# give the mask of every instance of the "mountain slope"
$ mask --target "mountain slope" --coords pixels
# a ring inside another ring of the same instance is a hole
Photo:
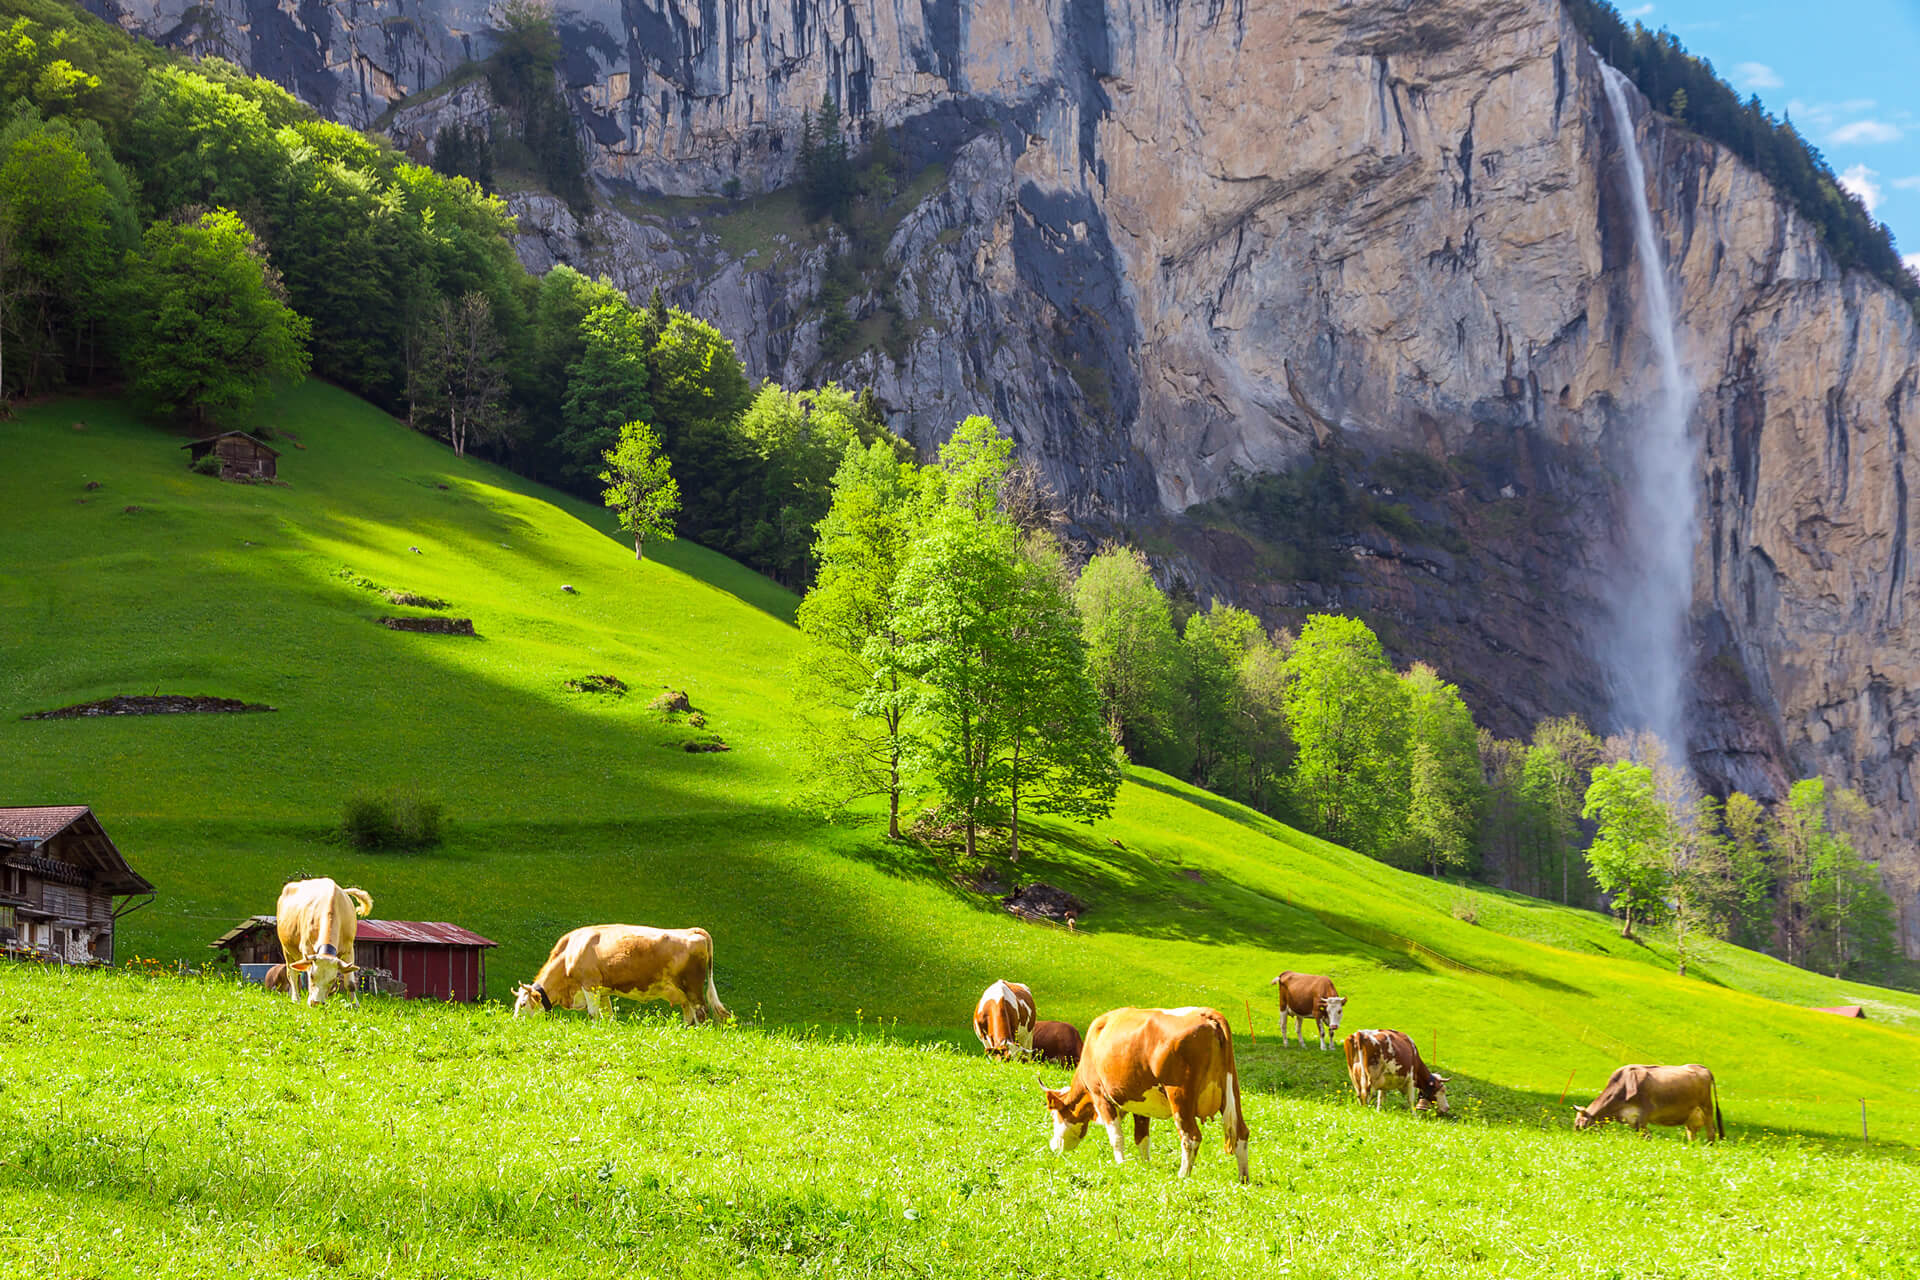
[[[1729,1111],[1742,1125],[1840,1136],[1857,1129],[1857,1098],[1869,1098],[1878,1135],[1920,1142],[1920,1095],[1909,1068],[1920,1039],[1920,998],[1830,981],[1727,947],[1678,980],[1661,949],[1622,942],[1601,917],[1402,874],[1147,771],[1134,771],[1113,819],[1094,829],[1049,825],[1019,873],[1066,885],[1092,904],[1077,934],[1018,923],[952,882],[945,864],[857,829],[823,826],[796,809],[799,738],[784,691],[797,635],[783,619],[793,601],[720,557],[680,543],[638,565],[598,512],[446,451],[338,391],[311,383],[275,401],[264,417],[282,436],[282,486],[233,486],[187,472],[179,445],[106,400],[40,405],[0,431],[0,786],[8,803],[90,802],[161,899],[123,922],[121,953],[202,959],[206,943],[245,914],[269,910],[283,878],[322,873],[369,888],[380,917],[455,920],[503,943],[489,964],[495,994],[530,972],[563,929],[607,918],[707,926],[716,935],[721,994],[736,1011],[780,1024],[897,1022],[903,1033],[963,1040],[972,999],[995,976],[1031,981],[1047,1014],[1084,1021],[1114,1004],[1217,1003],[1243,1028],[1254,1003],[1262,1039],[1243,1050],[1279,1088],[1337,1092],[1335,1055],[1275,1050],[1266,980],[1282,968],[1332,972],[1351,997],[1352,1026],[1399,1025],[1433,1045],[1465,1095],[1499,1118],[1549,1117],[1572,1071],[1576,1097],[1622,1060],[1704,1060],[1721,1070]],[[443,847],[414,854],[352,852],[329,834],[349,793],[400,784],[444,800],[451,830]],[[23,721],[21,715],[117,693],[233,696],[278,708],[256,715]],[[445,598],[479,638],[394,633],[374,620],[403,610],[338,576],[342,567],[386,587]],[[685,689],[732,751],[687,754],[691,729],[667,725],[643,704],[663,685]],[[624,700],[566,691],[564,680],[604,672],[633,686]],[[1868,1002],[1876,1018],[1856,1024],[1788,1006]],[[1470,898],[1479,926],[1451,915]]]

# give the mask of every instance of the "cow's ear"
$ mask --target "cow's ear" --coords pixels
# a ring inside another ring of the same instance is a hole
[[[350,963],[341,966],[340,972],[345,973],[353,973],[359,971],[359,966]]]
[[[1640,1073],[1630,1072],[1626,1075],[1624,1094],[1625,1099],[1631,1100],[1636,1097],[1641,1083]]]
[[[305,973],[311,969],[311,961],[303,960],[295,961],[286,967],[292,971]]]

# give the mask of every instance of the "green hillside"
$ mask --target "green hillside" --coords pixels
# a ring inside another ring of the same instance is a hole
[[[1276,1049],[1266,980],[1282,968],[1332,972],[1350,997],[1350,1026],[1401,1026],[1437,1053],[1468,1116],[1562,1124],[1561,1090],[1588,1097],[1620,1061],[1705,1061],[1717,1069],[1733,1129],[1856,1140],[1863,1097],[1877,1138],[1920,1144],[1920,997],[1823,979],[1751,953],[1722,947],[1682,981],[1662,947],[1623,942],[1604,918],[1398,872],[1147,771],[1134,771],[1111,820],[1093,829],[1053,825],[1019,873],[1067,886],[1092,904],[1077,933],[1019,923],[964,889],[929,855],[888,847],[873,829],[824,826],[799,809],[798,732],[787,713],[793,599],[724,559],[680,543],[637,565],[602,513],[445,450],[340,392],[311,383],[270,406],[285,485],[240,487],[189,473],[179,444],[102,400],[39,405],[0,430],[0,803],[89,802],[161,899],[124,922],[120,953],[201,960],[211,939],[248,913],[268,911],[286,877],[322,873],[369,889],[380,917],[458,921],[501,942],[489,963],[495,995],[531,972],[560,931],[604,919],[707,926],[716,936],[720,992],[733,1009],[768,1026],[888,1026],[903,1038],[968,1040],[966,1018],[981,987],[1001,975],[1030,982],[1046,1015],[1082,1022],[1113,1004],[1218,1004],[1244,1033],[1249,1000],[1262,1038],[1240,1051],[1267,1089],[1331,1097],[1340,1085],[1335,1056]],[[450,832],[443,846],[416,854],[353,852],[331,837],[349,793],[412,786],[445,802]],[[23,721],[20,715],[117,694],[197,693],[271,704],[272,714]],[[404,610],[339,576],[342,568],[385,587],[445,598],[479,638],[394,633],[374,620]],[[663,685],[686,690],[710,722],[703,731],[667,724],[645,704]],[[604,672],[633,687],[624,700],[567,691],[566,679]],[[1855,1024],[1795,1006],[1865,1003],[1873,1018]],[[709,733],[731,751],[693,755],[683,743]]]

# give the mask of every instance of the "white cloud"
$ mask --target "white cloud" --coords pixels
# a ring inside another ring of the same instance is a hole
[[[1906,255],[1903,258],[1903,262],[1909,272],[1920,279],[1920,253]]]
[[[1874,213],[1885,192],[1878,181],[1879,174],[1863,164],[1856,164],[1844,171],[1838,178],[1840,187],[1860,200],[1869,214]]]
[[[1775,70],[1766,64],[1757,62],[1743,62],[1734,67],[1734,81],[1741,88],[1752,92],[1777,89],[1784,87],[1784,82]]]
[[[1807,103],[1796,98],[1787,103],[1787,113],[1804,132],[1829,145],[1857,145],[1896,142],[1906,136],[1901,124],[1885,119],[1866,117],[1877,108],[1875,100],[1863,98],[1834,102]]]
[[[1896,189],[1909,191],[1920,190],[1920,175],[1914,175],[1892,180],[1890,185]]]
[[[1899,126],[1880,120],[1866,119],[1851,122],[1832,130],[1827,136],[1829,144],[1842,145],[1871,144],[1897,142],[1904,136]]]
[[[1652,14],[1655,9],[1655,5],[1651,3],[1646,3],[1631,9],[1624,10],[1621,16],[1631,19],[1642,19]]]

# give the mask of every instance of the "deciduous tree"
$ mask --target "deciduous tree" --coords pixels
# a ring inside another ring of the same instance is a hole
[[[1400,680],[1408,706],[1409,760],[1407,837],[1415,854],[1434,876],[1444,871],[1465,871],[1471,863],[1472,839],[1484,798],[1485,786],[1479,767],[1478,730],[1455,685],[1445,682],[1429,664],[1415,663]]]
[[[132,391],[159,414],[189,416],[200,424],[235,417],[246,411],[273,381],[292,381],[306,374],[308,324],[280,298],[278,282],[251,233],[235,213],[220,208],[187,223],[159,222],[148,229],[140,248],[128,254],[123,274],[123,334],[120,347]]]
[[[421,401],[440,423],[442,432],[458,456],[465,456],[469,443],[490,441],[504,434],[507,421],[505,398],[508,386],[501,339],[494,323],[492,304],[488,295],[477,291],[464,294],[457,303],[441,298],[429,318],[421,347],[422,371],[418,386]]]
[[[1115,740],[1136,760],[1151,760],[1168,745],[1173,733],[1180,650],[1166,597],[1152,578],[1145,556],[1133,548],[1110,544],[1094,555],[1080,573],[1073,594],[1086,641],[1089,673],[1099,694],[1104,718]]]
[[[670,461],[662,450],[657,436],[648,423],[634,420],[621,427],[617,445],[604,454],[605,468],[598,477],[607,487],[603,494],[603,502],[616,513],[621,528],[633,537],[637,561],[643,558],[644,543],[650,538],[668,542],[674,539],[674,521],[680,505],[678,485],[671,473]]]
[[[810,642],[795,684],[808,716],[809,791],[820,807],[832,812],[865,795],[887,796],[889,838],[899,839],[901,799],[914,746],[906,721],[914,696],[895,599],[896,582],[929,508],[927,479],[915,464],[902,460],[887,442],[876,441],[867,446],[849,445],[833,478],[830,507],[818,524],[813,554],[819,571],[796,616],[800,631]]]
[[[1622,936],[1631,938],[1635,918],[1648,923],[1658,918],[1665,905],[1670,880],[1666,848],[1673,838],[1670,817],[1655,791],[1653,769],[1648,765],[1622,761],[1592,769],[1582,816],[1598,823],[1598,831],[1586,855],[1593,877],[1623,916]]]
[[[1408,775],[1407,708],[1404,692],[1375,634],[1359,619],[1317,614],[1307,620],[1287,660],[1288,679],[1287,710],[1296,750],[1291,789],[1321,835],[1380,857],[1392,848],[1405,826]]]

